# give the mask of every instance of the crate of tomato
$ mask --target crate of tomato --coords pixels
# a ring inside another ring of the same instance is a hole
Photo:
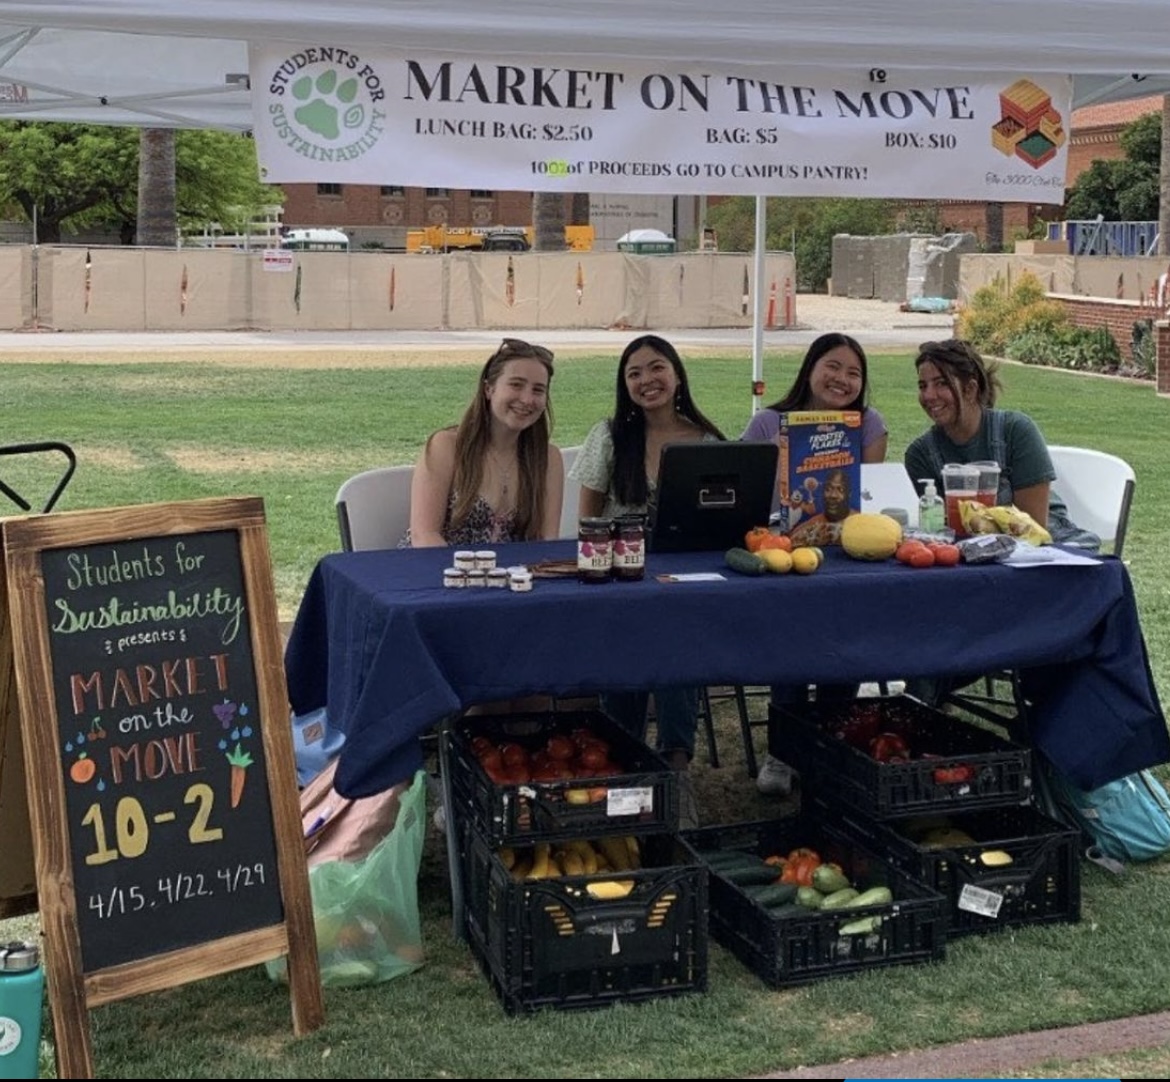
[[[448,759],[456,820],[469,819],[491,844],[500,845],[612,832],[647,833],[677,829],[678,801],[676,776],[663,758],[598,711],[578,711],[470,717],[461,719],[450,729]]]
[[[962,810],[1026,803],[1031,795],[1030,751],[987,728],[939,711],[906,694],[770,709],[769,724],[782,757],[801,773],[802,792],[820,801],[840,802],[881,820],[941,809]]]

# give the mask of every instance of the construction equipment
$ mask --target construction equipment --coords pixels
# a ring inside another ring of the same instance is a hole
[[[534,237],[533,227],[527,226],[456,227],[438,225],[407,230],[406,247],[407,252],[434,253],[469,250],[476,251],[526,251],[531,249]],[[592,251],[595,237],[592,225],[570,225],[565,227],[566,249],[572,251]]]

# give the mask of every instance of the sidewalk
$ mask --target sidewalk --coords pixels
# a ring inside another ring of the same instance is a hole
[[[980,1039],[918,1051],[879,1056],[757,1076],[770,1079],[871,1078],[889,1079],[987,1077],[1021,1073],[1043,1064],[1073,1064],[1083,1060],[1146,1049],[1170,1048],[1170,1011],[1155,1014],[989,1039]]]
[[[0,331],[0,354],[43,354],[63,351],[147,353],[218,349],[254,351],[277,350],[409,350],[413,352],[443,352],[495,348],[503,332],[496,329],[448,331],[143,331],[111,332]],[[816,336],[829,330],[855,335],[865,349],[912,349],[925,340],[951,337],[954,318],[946,314],[901,312],[893,302],[802,294],[796,300],[797,327],[763,331],[764,349],[805,348]],[[553,347],[592,347],[618,352],[643,329],[533,329],[507,332]],[[653,329],[682,348],[753,349],[752,327]]]

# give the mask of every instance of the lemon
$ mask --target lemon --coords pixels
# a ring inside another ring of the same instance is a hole
[[[803,574],[811,574],[819,568],[821,561],[816,550],[812,548],[797,548],[791,555],[791,566],[794,571]]]
[[[786,573],[792,570],[794,565],[793,555],[782,549],[760,549],[756,555],[763,559],[769,571],[776,573]]]

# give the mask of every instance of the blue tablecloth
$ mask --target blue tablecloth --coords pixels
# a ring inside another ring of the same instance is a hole
[[[451,551],[423,549],[335,554],[320,560],[307,587],[285,655],[290,697],[298,714],[327,705],[331,723],[347,734],[335,781],[342,794],[362,797],[408,777],[422,763],[418,737],[446,716],[474,704],[543,692],[566,695],[677,684],[835,683],[1020,668],[1034,705],[1032,739],[1067,775],[1086,788],[1170,759],[1170,736],[1151,676],[1128,573],[1121,562],[1108,557],[1095,565],[1018,569],[995,564],[926,569],[855,561],[830,548],[824,566],[814,575],[743,577],[723,568],[721,553],[650,555],[644,582],[583,585],[572,579],[538,579],[530,594],[493,589],[445,589],[441,579]],[[574,541],[496,546],[501,566],[575,557]],[[725,580],[663,583],[656,575],[724,571]]]

